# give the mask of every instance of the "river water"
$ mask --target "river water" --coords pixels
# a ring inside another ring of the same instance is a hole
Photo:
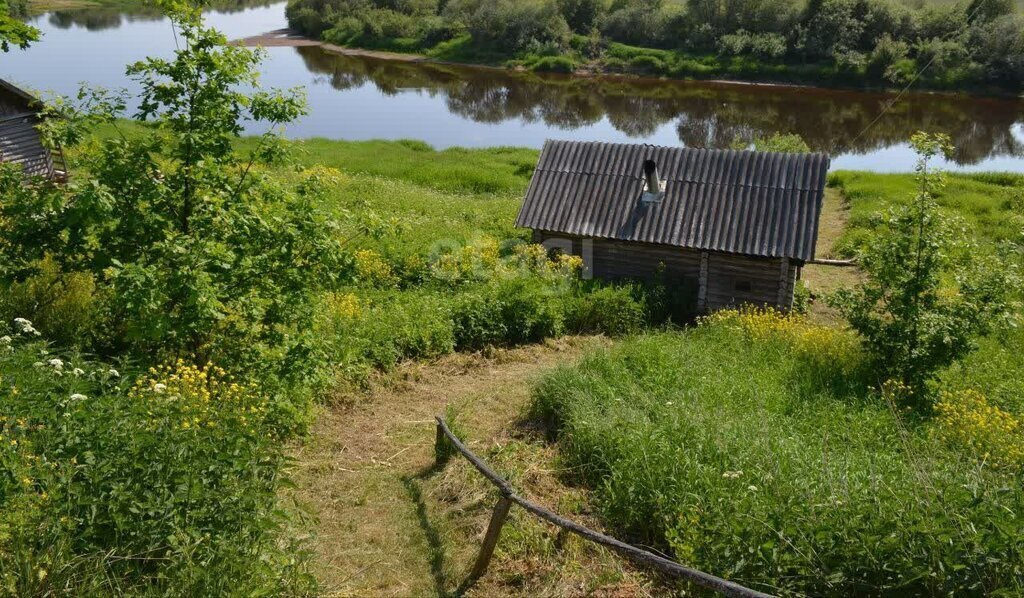
[[[814,150],[831,153],[834,168],[905,171],[913,168],[914,158],[905,141],[917,129],[950,133],[958,150],[950,169],[1024,171],[1024,101],[909,93],[893,104],[894,95],[791,87],[532,74],[480,68],[337,55],[315,47],[273,47],[261,67],[263,86],[305,88],[311,113],[288,128],[287,135],[294,138],[322,137],[336,139],[421,139],[437,147],[506,145],[540,147],[547,138],[612,141],[715,148],[728,147],[737,137],[747,139],[779,132],[800,134]],[[0,54],[0,77],[41,92],[73,94],[81,83],[115,88],[132,86],[124,75],[124,65],[150,55],[171,56],[176,43],[170,23],[156,15],[135,15],[109,10],[81,10],[47,14],[32,20],[45,36],[29,50]],[[208,14],[208,21],[234,40],[285,27],[284,2]]]

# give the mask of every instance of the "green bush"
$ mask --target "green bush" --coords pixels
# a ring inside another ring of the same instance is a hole
[[[862,338],[883,381],[898,381],[906,395],[903,399],[915,406],[926,407],[932,398],[930,384],[941,371],[972,352],[977,340],[1005,322],[1016,322],[1021,305],[1015,300],[1021,284],[1016,265],[984,251],[963,235],[962,227],[940,211],[935,198],[945,184],[942,175],[929,172],[929,161],[936,155],[950,152],[947,136],[918,133],[910,141],[919,154],[915,177],[919,187],[909,204],[891,206],[881,218],[882,228],[870,237],[858,260],[866,277],[853,289],[840,289],[830,299]]]
[[[287,187],[252,165],[280,165],[286,154],[276,130],[304,112],[302,99],[292,94],[253,89],[261,53],[229,45],[223,35],[204,26],[198,9],[182,9],[171,14],[184,44],[173,60],[147,59],[128,67],[129,74],[140,84],[138,119],[154,122],[147,135],[107,137],[80,156],[89,176],[65,186],[36,181],[26,184],[17,168],[0,165],[0,232],[6,241],[0,248],[0,276],[6,283],[22,283],[27,272],[44,257],[54,260],[62,271],[90,274],[102,295],[111,299],[104,305],[111,344],[87,348],[113,353],[126,350],[138,358],[156,361],[171,355],[191,354],[220,361],[239,371],[267,370],[299,360],[284,360],[310,320],[313,294],[350,274],[348,255],[342,248],[340,223],[317,205],[326,185],[318,170]],[[127,108],[102,90],[86,93],[82,110],[62,101],[48,108],[55,117],[46,120],[45,136],[68,147],[87,138],[97,123],[116,123]],[[271,129],[247,155],[234,149],[245,120],[269,124]]]
[[[576,64],[571,58],[564,56],[545,56],[530,64],[530,69],[539,72],[548,72],[571,73],[575,70]]]
[[[338,293],[330,296],[321,307],[318,335],[326,339],[328,358],[347,372],[346,377],[362,379],[370,369],[390,369],[402,360],[422,358],[426,359],[453,352],[455,343],[453,329],[445,295],[428,291],[404,291],[366,294]]]
[[[32,321],[43,336],[62,346],[87,346],[101,340],[102,310],[103,299],[98,295],[96,281],[91,274],[82,272],[70,273],[61,272],[58,265],[51,259],[46,258],[34,266],[34,273],[20,282],[11,284],[0,297],[0,321],[9,322],[18,317],[26,318]]]
[[[645,307],[641,301],[636,298],[637,291],[633,286],[598,286],[584,290],[567,299],[565,309],[565,322],[566,330],[575,333],[601,333],[611,335],[621,335],[637,332],[645,325],[647,315]]]
[[[558,295],[545,283],[523,278],[518,278],[485,284],[468,290],[455,299],[452,309],[455,345],[459,350],[478,350],[490,345],[511,345],[537,341],[559,335],[564,329],[563,315]]]
[[[639,72],[649,74],[655,74],[664,72],[665,68],[665,63],[657,56],[643,54],[634,57],[629,60],[630,67]]]
[[[554,0],[487,0],[479,1],[467,0],[448,3],[445,9],[447,17],[464,22],[475,44],[497,49],[513,54],[523,51],[535,51],[541,48],[565,48],[571,37],[569,26],[561,15]]]
[[[685,564],[773,594],[846,595],[932,595],[989,592],[1013,594],[1021,590],[1024,521],[1016,515],[1024,506],[1020,474],[992,471],[933,441],[929,423],[894,421],[891,410],[868,391],[870,377],[857,372],[864,363],[851,336],[833,330],[775,319],[729,317],[683,332],[642,337],[590,355],[578,366],[566,367],[546,377],[534,390],[534,410],[554,427],[566,465],[593,489],[600,514],[616,535],[636,543],[660,547]]]

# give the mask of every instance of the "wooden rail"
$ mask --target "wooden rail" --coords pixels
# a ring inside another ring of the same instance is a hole
[[[858,265],[856,259],[845,259],[841,260],[833,259],[817,258],[808,262],[808,264],[842,267],[855,267]]]
[[[592,542],[602,545],[643,566],[654,569],[667,576],[685,580],[728,596],[747,598],[766,598],[772,595],[747,588],[736,583],[682,565],[671,560],[597,532],[562,517],[517,495],[511,485],[464,445],[452,432],[443,417],[436,416],[437,430],[438,455],[446,454],[440,443],[448,442],[478,470],[481,474],[499,489],[501,495],[495,507],[477,559],[464,586],[466,588],[485,573],[511,506],[515,503],[533,515],[565,530]]]

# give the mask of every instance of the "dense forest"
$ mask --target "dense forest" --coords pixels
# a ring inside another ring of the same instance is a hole
[[[288,7],[289,24],[306,34],[335,44],[426,53],[446,60],[497,63],[540,70],[629,72],[676,77],[726,77],[810,82],[833,85],[900,87],[912,81],[927,87],[942,89],[982,88],[1018,92],[1024,79],[1024,20],[1011,0],[973,0],[968,4],[909,6],[881,0],[642,0],[295,0]]]

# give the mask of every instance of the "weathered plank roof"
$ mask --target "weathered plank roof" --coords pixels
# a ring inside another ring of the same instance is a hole
[[[678,148],[645,145],[560,141],[549,141],[545,144],[515,226],[574,235],[671,245],[690,248],[771,257],[785,257],[805,261],[813,260],[819,219],[829,161],[828,155]],[[643,164],[647,160],[653,160],[665,185],[663,200],[655,202],[641,202],[645,187]]]

